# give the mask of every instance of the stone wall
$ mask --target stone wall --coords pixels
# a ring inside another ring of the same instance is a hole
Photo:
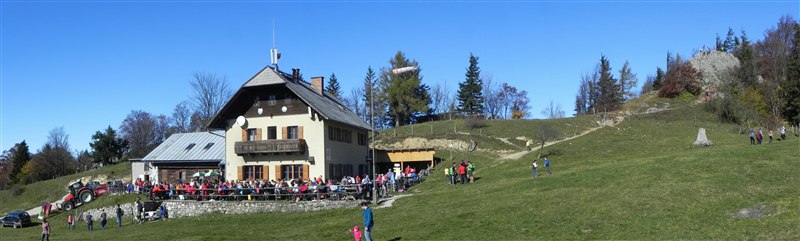
[[[191,200],[178,201],[176,200],[171,200],[162,202],[166,205],[170,219],[171,218],[200,216],[212,213],[233,214],[242,214],[268,212],[304,212],[343,208],[357,208],[360,202],[354,201],[329,201],[325,200],[319,201],[302,201],[298,203],[287,201],[207,201],[200,202]],[[116,217],[116,206],[111,206],[98,209],[93,209],[88,211],[93,215],[95,220],[98,220],[102,209],[105,209],[108,217],[109,223],[113,223]],[[120,204],[125,213],[125,218],[131,218],[135,211],[133,203]]]

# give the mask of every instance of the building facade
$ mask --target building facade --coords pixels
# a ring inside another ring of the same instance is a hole
[[[132,170],[132,180],[142,179],[144,181],[152,181],[158,183],[168,183],[189,182],[197,173],[219,173],[225,157],[225,139],[224,132],[220,131],[210,132],[178,133],[170,136],[141,160],[131,160]]]
[[[230,180],[256,180],[305,179],[320,177],[326,179],[338,179],[344,176],[360,175],[369,172],[367,134],[370,127],[354,113],[346,107],[342,101],[324,92],[324,77],[314,77],[311,84],[301,79],[298,69],[294,69],[292,74],[288,74],[271,67],[265,67],[240,87],[209,124],[209,128],[223,130],[225,137],[225,179]]]

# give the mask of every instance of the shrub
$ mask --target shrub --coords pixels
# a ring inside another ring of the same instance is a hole
[[[23,193],[24,192],[24,188],[19,185],[13,185],[11,188],[11,196],[14,197],[15,197]]]
[[[658,96],[661,97],[673,98],[677,97],[681,94],[687,92],[696,96],[702,93],[702,87],[700,81],[702,78],[702,73],[696,70],[690,63],[679,60],[675,60],[677,61],[671,65],[666,74],[665,80],[658,92]]]
[[[487,126],[485,119],[479,116],[473,116],[465,119],[465,126],[468,128],[472,129],[476,129],[483,128]]]

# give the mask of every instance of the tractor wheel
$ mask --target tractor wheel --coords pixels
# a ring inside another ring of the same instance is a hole
[[[92,201],[93,201],[94,197],[91,191],[87,190],[83,191],[79,194],[80,201],[83,203],[88,203]]]
[[[72,202],[66,202],[62,204],[62,209],[66,210],[67,211],[73,210],[74,206]]]

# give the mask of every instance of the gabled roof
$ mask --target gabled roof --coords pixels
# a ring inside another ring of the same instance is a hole
[[[177,133],[172,135],[142,159],[143,162],[192,162],[211,161],[220,162],[224,161],[225,151],[225,139],[223,131],[216,131],[212,132]]]
[[[365,122],[356,114],[347,107],[344,102],[326,92],[320,93],[316,91],[312,85],[302,80],[292,80],[291,75],[274,69],[274,68],[267,66],[249,80],[243,84],[231,98],[223,107],[209,124],[209,127],[221,128],[225,126],[225,112],[230,111],[235,102],[239,101],[239,97],[244,95],[244,91],[249,88],[261,86],[278,85],[284,85],[321,116],[326,119],[363,129],[370,129],[369,125]]]

